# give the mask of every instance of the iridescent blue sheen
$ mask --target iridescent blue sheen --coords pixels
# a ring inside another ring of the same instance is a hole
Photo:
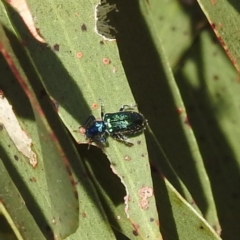
[[[133,136],[138,134],[142,132],[145,128],[147,124],[147,121],[142,114],[134,111],[128,111],[124,109],[131,109],[135,108],[127,105],[124,105],[118,112],[112,113],[108,113],[104,114],[102,109],[101,114],[103,120],[96,120],[95,116],[90,116],[82,127],[85,128],[85,132],[86,138],[90,140],[90,142],[94,141],[104,143],[106,142],[106,133],[112,137],[117,140],[124,142],[126,145],[130,146],[134,145],[128,140],[127,136]]]
[[[86,132],[85,133],[88,139],[94,139],[98,140],[97,139],[101,142],[105,142],[106,141],[104,136],[102,135],[104,135],[106,130],[106,126],[104,122],[102,121],[95,121],[90,127],[86,128]]]

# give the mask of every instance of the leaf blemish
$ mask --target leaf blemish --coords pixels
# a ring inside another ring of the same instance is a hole
[[[82,52],[78,52],[76,56],[77,56],[78,59],[81,59],[83,57],[83,53]]]
[[[102,61],[104,65],[109,65],[111,62],[109,58],[103,58]]]
[[[0,121],[6,130],[9,136],[20,153],[21,153],[26,157],[28,158],[29,162],[32,166],[34,168],[36,167],[38,162],[36,153],[32,150],[32,139],[28,137],[27,133],[23,130],[19,124],[18,120],[16,117],[11,105],[9,103],[7,99],[1,95],[0,98]]]
[[[134,227],[133,234],[134,236],[138,236],[140,234],[138,233],[139,231],[140,226],[139,225],[132,222],[133,229]]]
[[[58,52],[60,48],[60,45],[58,44],[54,44],[53,46],[53,50]]]
[[[139,203],[142,209],[146,210],[147,208],[148,210],[149,204],[148,198],[151,198],[153,195],[153,188],[145,186],[146,187],[142,187],[138,192],[138,194],[140,198]]]
[[[97,103],[93,103],[92,106],[92,107],[94,110],[98,109],[98,104]]]
[[[87,28],[85,24],[84,23],[81,25],[81,29],[83,32],[87,31]]]
[[[118,11],[116,8],[116,4],[111,5],[111,4],[104,2],[104,3],[100,1],[95,7],[94,13],[95,21],[95,29],[94,27],[95,32],[105,40],[110,41],[114,41],[116,40],[115,36],[117,31],[116,30],[113,26],[110,25],[109,20],[108,14],[112,12],[113,12],[114,9],[116,13]]]
[[[128,155],[125,155],[124,158],[125,161],[130,161],[131,159],[132,158]]]

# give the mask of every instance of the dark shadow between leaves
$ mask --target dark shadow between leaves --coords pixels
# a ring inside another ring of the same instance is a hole
[[[240,188],[239,177],[240,179],[239,166],[236,157],[225,134],[219,124],[219,112],[225,104],[221,97],[222,93],[224,96],[224,89],[218,93],[219,102],[219,106],[211,102],[213,102],[209,95],[207,81],[230,81],[230,79],[221,79],[222,76],[218,74],[218,69],[215,69],[216,73],[209,79],[206,78],[203,59],[201,58],[203,45],[200,38],[195,42],[195,46],[185,60],[188,59],[196,64],[198,71],[198,77],[199,87],[194,89],[190,86],[189,86],[183,71],[182,72],[183,66],[177,71],[176,76],[178,80],[179,87],[186,105],[188,114],[189,120],[196,136],[198,143],[210,181],[220,223],[223,231],[221,235],[222,239],[234,239],[240,235],[240,231],[238,226],[240,207]],[[215,43],[219,45],[219,43],[209,27],[209,34]],[[217,58],[219,53],[215,52],[211,53]],[[236,71],[236,79],[232,80],[237,82],[238,76]],[[223,50],[219,46],[219,52]],[[201,210],[205,213],[204,209]],[[214,223],[218,225],[219,223]]]
[[[84,175],[82,172],[81,167],[78,161],[73,162],[73,166],[81,184],[87,180],[84,178],[88,178],[94,185],[106,214],[114,232],[118,237],[117,239],[126,239],[126,237],[121,234],[121,228],[117,221],[116,222],[116,217],[109,207],[103,195],[108,195],[114,205],[117,206],[123,203],[123,199],[126,194],[125,190],[118,177],[111,170],[109,161],[105,155],[99,147],[91,146],[89,150],[87,145],[78,145],[76,146],[79,151],[79,153],[84,162],[87,161],[89,166],[89,168],[86,166],[87,171]],[[91,191],[89,191],[90,197],[91,195]]]
[[[240,2],[237,0],[228,0],[229,3],[235,8],[238,13],[240,13]]]
[[[4,239],[3,236],[6,238],[7,235],[9,239],[14,240],[18,240],[13,231],[11,227],[3,215],[0,215],[0,235],[1,239]]]
[[[14,183],[24,200],[28,209],[31,213],[34,219],[38,225],[40,229],[46,238],[46,239],[50,240],[54,239],[53,234],[53,233],[50,228],[47,224],[47,221],[40,208],[38,204],[33,197],[23,180],[19,173],[16,169],[11,162],[11,160],[6,153],[2,147],[0,145],[0,152],[1,158],[12,179]]]

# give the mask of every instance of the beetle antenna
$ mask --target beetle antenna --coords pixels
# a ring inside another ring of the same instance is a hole
[[[102,120],[104,116],[105,108],[103,102],[100,98],[99,100],[101,107],[101,118]]]

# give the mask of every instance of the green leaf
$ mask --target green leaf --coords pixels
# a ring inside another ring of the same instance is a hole
[[[0,32],[1,40],[27,86],[19,85],[6,63],[6,59],[0,58],[0,71],[5,78],[0,78],[0,87],[16,114],[20,125],[33,141],[32,148],[38,157],[38,166],[34,169],[27,163],[28,159],[17,150],[3,125],[0,141],[1,147],[0,156],[11,179],[24,200],[29,211],[45,238],[68,239],[121,239],[220,239],[221,227],[223,238],[230,239],[238,231],[239,213],[238,161],[238,91],[237,74],[218,45],[212,42],[212,36],[203,29],[207,22],[197,5],[190,2],[148,0],[144,1],[130,1],[126,0],[106,1],[54,2],[44,1],[38,2],[30,0],[28,4],[39,36],[30,33],[17,12],[7,5],[0,5],[0,20],[4,30]],[[108,136],[106,146],[88,146],[85,136],[78,130],[91,114],[100,119],[100,101],[104,103],[106,112],[116,112],[124,104],[136,104],[149,122],[146,132],[146,142],[143,134],[129,139],[135,144],[130,148]],[[237,43],[234,39],[235,25],[229,23],[236,18],[237,5],[229,2],[201,1],[204,11],[233,62],[237,67]],[[230,15],[219,18],[222,8],[226,8]],[[46,42],[38,41],[40,35]],[[16,216],[15,223],[23,216]],[[211,16],[217,17],[212,23]],[[12,206],[18,204],[16,198]],[[25,10],[20,13],[23,18]]]
[[[34,219],[17,189],[3,163],[1,159],[0,161],[1,176],[0,185],[2,186],[0,192],[0,200],[1,198],[0,207],[0,213],[6,218],[8,222],[18,239],[25,239],[29,238],[33,239],[45,239]],[[3,156],[3,150],[1,147],[1,156]]]
[[[239,18],[239,13],[240,9],[239,6],[239,2],[235,0],[231,1],[218,1],[214,0],[210,1],[204,0],[198,0],[199,4],[201,7],[216,35],[219,41],[226,52],[228,56],[238,71],[239,73],[239,47],[238,34],[240,21]]]

